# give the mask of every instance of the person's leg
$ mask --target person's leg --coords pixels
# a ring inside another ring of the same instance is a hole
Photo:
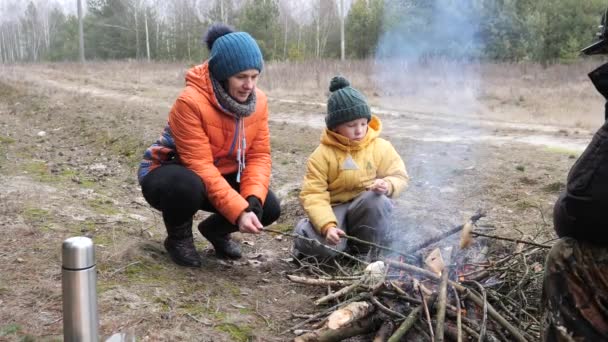
[[[194,246],[192,231],[192,218],[200,206],[204,187],[201,180],[195,173],[180,165],[166,165],[153,170],[142,180],[142,193],[147,202],[156,209],[162,212],[163,218],[168,236],[164,243],[165,247],[173,261],[181,266],[199,267],[201,263],[200,257]]]
[[[571,238],[561,238],[552,248],[547,257],[542,295],[543,317],[542,337],[543,341],[602,341],[608,340],[608,248],[594,246],[579,242]]]
[[[389,198],[384,195],[380,195],[370,191],[365,191],[353,200],[348,207],[345,220],[346,229],[346,233],[362,240],[378,243],[385,235],[390,223],[390,217],[393,206]],[[367,253],[369,250],[369,245],[353,243],[351,245],[355,253]]]
[[[231,233],[238,231],[238,227],[230,222],[217,211],[208,200],[205,194],[201,207],[202,210],[214,213],[201,222],[198,226],[198,228],[202,235],[211,242],[218,257],[237,259],[241,257],[242,255],[239,245],[230,238]],[[261,223],[266,226],[277,220],[280,215],[280,204],[278,198],[270,189],[264,202],[263,211],[261,219]],[[240,189],[239,184],[236,180],[236,175],[232,174],[225,177],[229,184],[237,191]]]
[[[305,218],[300,220],[294,229],[294,233],[305,238],[315,240],[319,244],[299,238],[294,239],[294,254],[299,257],[301,256],[317,258],[319,261],[328,260],[336,257],[337,253],[321,245],[330,247],[343,252],[347,246],[347,242],[345,239],[341,239],[337,245],[329,245],[324,237],[315,230],[308,218]],[[337,206],[332,207],[338,221],[338,226],[341,230],[349,203],[345,203]]]

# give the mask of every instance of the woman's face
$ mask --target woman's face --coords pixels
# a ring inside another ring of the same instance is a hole
[[[358,141],[362,140],[365,136],[367,132],[368,128],[368,120],[365,118],[358,119],[346,122],[339,125],[334,128],[334,132],[335,132],[344,136],[351,140]]]
[[[255,69],[248,69],[232,76],[228,78],[228,91],[229,95],[239,102],[243,103],[247,100],[249,96],[255,89],[258,78],[260,72]]]

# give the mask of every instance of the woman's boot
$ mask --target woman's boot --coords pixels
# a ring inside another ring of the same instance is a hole
[[[213,246],[217,257],[219,258],[238,259],[242,257],[242,253],[239,244],[231,239],[230,234],[238,230],[238,229],[219,214],[213,214],[198,225],[198,228],[201,233]]]
[[[175,226],[165,223],[168,235],[164,242],[164,245],[171,259],[178,265],[190,267],[201,267],[201,259],[195,247],[193,239],[192,228],[193,219],[191,219],[183,224]]]

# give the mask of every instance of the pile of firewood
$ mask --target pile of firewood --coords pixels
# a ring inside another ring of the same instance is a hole
[[[529,241],[504,238],[472,231],[474,224],[483,214],[472,218],[469,222],[437,237],[433,237],[405,252],[393,250],[380,245],[372,244],[376,249],[385,251],[372,263],[341,252],[342,256],[355,260],[362,267],[342,267],[337,263],[338,272],[325,272],[322,265],[300,259],[302,272],[287,276],[292,282],[324,288],[328,291],[313,302],[320,309],[314,314],[293,316],[302,320],[282,333],[295,333],[295,341],[339,341],[359,335],[363,340],[384,341],[536,341],[540,335],[540,294],[543,272],[543,261],[550,246]],[[488,244],[488,239],[511,241],[502,253],[493,252],[480,258],[479,247]],[[461,232],[461,242],[454,246],[437,243],[457,232]],[[479,246],[467,249],[472,243]]]

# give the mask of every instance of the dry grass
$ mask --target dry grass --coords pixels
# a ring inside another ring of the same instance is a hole
[[[261,78],[260,87],[276,98],[289,98],[324,103],[327,97],[329,81],[336,74],[344,75],[350,80],[352,85],[363,92],[374,106],[401,112],[416,112],[462,116],[593,129],[603,122],[603,100],[588,79],[587,74],[602,62],[594,59],[582,59],[574,63],[544,67],[534,63],[462,63],[438,59],[416,64],[400,60],[375,61],[371,60],[314,60],[299,62],[268,62]],[[123,93],[172,102],[183,85],[183,77],[189,65],[181,63],[150,63],[130,61],[124,62],[92,62],[83,67],[74,63],[56,64],[27,65],[46,77],[54,77]],[[0,71],[5,72],[16,72],[11,66],[2,65]]]
[[[293,63],[270,63],[265,70],[261,86],[277,97],[288,95],[324,101],[328,93],[328,85],[332,75],[341,74],[349,78],[353,86],[363,91],[375,106],[406,112],[441,113],[449,115],[463,115],[520,122],[569,126],[592,129],[603,121],[603,101],[587,77],[587,73],[599,65],[599,61],[585,59],[573,64],[545,66],[532,63],[491,63],[475,64],[436,60],[413,64],[402,61],[313,61]]]

